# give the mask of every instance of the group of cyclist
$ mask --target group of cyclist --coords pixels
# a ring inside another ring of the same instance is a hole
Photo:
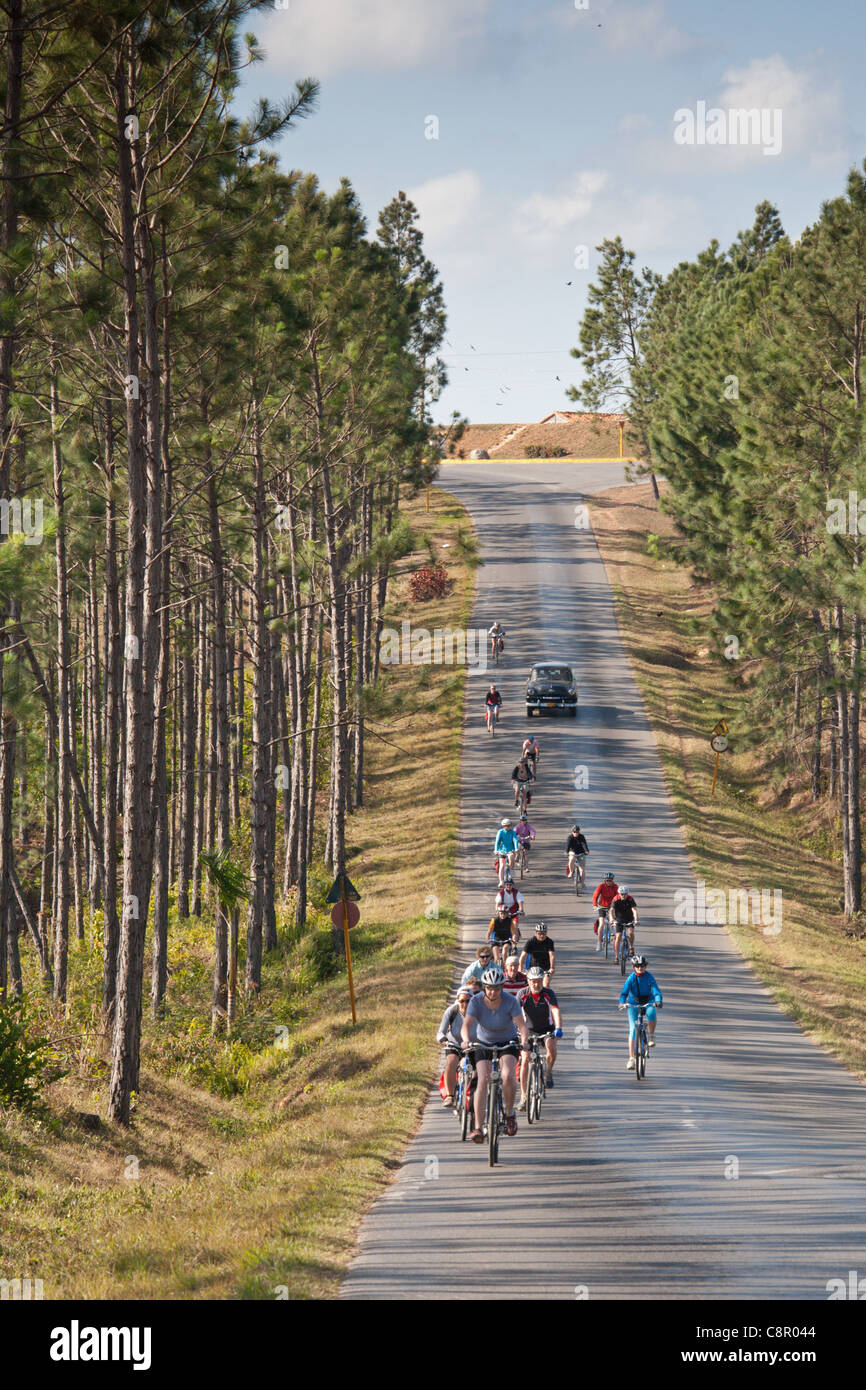
[[[525,909],[523,897],[515,885],[513,871],[517,854],[524,854],[524,873],[528,872],[529,852],[537,834],[526,816],[541,754],[536,738],[528,735],[511,775],[518,821],[503,817],[494,842],[494,864],[497,874],[497,894],[485,941],[463,974],[455,1001],[444,1012],[436,1038],[447,1050],[442,1080],[443,1107],[454,1107],[459,1059],[466,1052],[475,1070],[474,1127],[469,1138],[482,1143],[492,1057],[499,1055],[507,1135],[517,1134],[517,1111],[526,1109],[529,1060],[534,1038],[544,1038],[546,1053],[546,1086],[552,1089],[557,1039],[562,1036],[562,1012],[549,981],[555,972],[555,949],[544,922],[535,923],[532,937],[522,946],[519,920]],[[656,1011],[663,1003],[661,991],[643,955],[634,955],[634,933],[639,921],[637,904],[628,887],[618,885],[612,872],[607,873],[593,892],[595,951],[601,951],[600,926],[607,921],[614,934],[614,957],[625,932],[633,967],[621,989],[619,1005],[629,1013],[629,1070],[635,1069],[635,1037],[640,1010],[644,1007],[648,1025],[648,1046],[655,1047]],[[578,876],[580,886],[585,885],[588,841],[575,822],[566,840],[566,877]],[[485,720],[499,720],[503,698],[493,682],[486,695]],[[492,651],[501,652],[505,630],[497,622],[489,629]]]
[[[533,937],[520,954],[510,954],[505,969],[492,960],[492,947],[479,947],[476,961],[464,972],[455,1003],[444,1012],[436,1039],[446,1047],[443,1106],[453,1109],[459,1057],[467,1050],[475,1068],[474,1125],[469,1137],[478,1144],[483,1141],[491,1058],[498,1054],[501,1071],[506,1135],[517,1134],[516,1109],[526,1109],[529,1059],[533,1036],[544,1039],[546,1051],[546,1087],[552,1090],[557,1038],[562,1036],[562,1017],[555,992],[549,986],[549,979],[555,968],[555,950],[544,923],[536,924]],[[518,1081],[521,1099],[516,1107]]]

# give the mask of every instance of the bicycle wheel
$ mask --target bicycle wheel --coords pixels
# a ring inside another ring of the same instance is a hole
[[[575,895],[580,896],[580,875],[576,860],[573,867],[574,871],[574,881]]]
[[[498,1158],[499,1134],[499,1079],[498,1074],[491,1078],[488,1094],[488,1105],[487,1109],[489,1156],[489,1166],[495,1166]]]
[[[621,975],[624,977],[626,973],[626,966],[628,953],[627,950],[627,938],[624,933],[620,945],[620,959]]]
[[[646,1051],[647,1046],[645,1028],[639,1028],[636,1040],[636,1057],[635,1076],[637,1081],[643,1079],[645,1073]]]
[[[474,1089],[470,1083],[464,1083],[462,1087],[463,1094],[460,1114],[461,1140],[466,1141],[472,1124],[474,1099],[473,1093]]]
[[[536,1058],[534,1067],[535,1077],[535,1111],[534,1116],[536,1121],[540,1120],[542,1100],[545,1092],[544,1073],[544,1068],[545,1064],[540,1056]]]
[[[536,1082],[535,1073],[534,1062],[530,1062],[527,1090],[527,1096],[526,1115],[528,1124],[532,1126],[535,1116],[535,1086]]]
[[[609,959],[610,937],[610,931],[609,926],[606,922],[603,929],[604,931],[604,947],[605,959]]]

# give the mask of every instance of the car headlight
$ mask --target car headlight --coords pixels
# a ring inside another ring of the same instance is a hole
[[[570,687],[567,691],[568,696],[572,696],[576,694],[576,691],[574,687]]]
[[[529,687],[527,690],[527,696],[534,698],[537,697],[538,692],[535,687]]]

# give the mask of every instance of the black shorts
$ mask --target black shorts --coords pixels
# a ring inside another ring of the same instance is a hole
[[[510,924],[504,927],[497,926],[494,930],[492,940],[493,944],[502,944],[512,940],[512,933]]]
[[[493,1052],[480,1043],[474,1049],[475,1062],[492,1060],[493,1056]],[[520,1054],[520,1044],[518,1040],[511,1044],[507,1045],[499,1055],[501,1057],[505,1055],[510,1055],[517,1059]]]
[[[636,925],[634,919],[622,922],[614,918],[612,928],[615,933],[621,933],[629,929],[634,929]]]

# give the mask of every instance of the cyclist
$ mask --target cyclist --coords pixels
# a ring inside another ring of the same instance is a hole
[[[437,1035],[437,1042],[446,1046],[446,1055],[444,1071],[445,1096],[443,1100],[443,1108],[453,1108],[458,1062],[462,1052],[462,1026],[468,1004],[474,993],[468,984],[458,988],[455,1002],[448,1007],[443,1014]]]
[[[568,838],[566,847],[567,861],[566,875],[569,879],[575,866],[581,882],[585,882],[585,858],[589,851],[587,842],[580,829],[579,825],[575,823]]]
[[[526,871],[528,872],[529,861],[528,857],[532,841],[535,839],[536,833],[534,829],[530,824],[524,811],[517,822],[514,828],[514,832],[518,841],[518,847],[525,846],[527,853],[527,858]]]
[[[498,723],[502,702],[502,698],[500,693],[497,689],[494,682],[489,689],[486,698],[485,720],[493,719]]]
[[[504,649],[504,637],[506,634],[505,629],[501,626],[497,619],[487,632],[491,642],[491,654],[495,659],[497,643],[502,643],[500,650]]]
[[[531,801],[531,783],[534,779],[534,773],[530,761],[526,758],[521,757],[511,774],[515,798],[515,808],[519,803],[519,792],[522,786],[526,788],[526,805]]]
[[[520,757],[530,759],[534,774],[537,770],[537,764],[540,752],[539,746],[534,735],[528,735],[523,744]]]
[[[519,968],[523,970],[528,966],[539,965],[544,973],[543,983],[546,988],[549,984],[549,977],[554,973],[555,963],[554,942],[548,937],[547,928],[544,922],[538,922],[534,928],[534,936],[529,940],[520,960]]]
[[[519,993],[518,999],[529,1027],[530,1037],[555,1030],[555,1037],[562,1037],[562,1023],[561,1014],[555,992],[543,986],[544,971],[540,967],[533,965],[528,972],[528,987]],[[519,1110],[525,1110],[530,1058],[530,1053],[524,1053],[521,1064],[520,1078],[521,1096]],[[546,1037],[547,1064],[546,1085],[553,1089],[552,1072],[557,1053],[554,1037]]]
[[[519,971],[519,954],[515,953],[506,958],[504,969],[505,973],[504,990],[516,996],[522,990],[526,988],[528,983],[527,976]]]
[[[494,843],[495,864],[499,877],[499,883],[502,883],[505,870],[513,867],[514,859],[518,846],[518,836],[513,828],[511,818],[502,818],[501,824]]]
[[[471,1027],[473,1019],[477,1025],[475,1055],[478,1080],[475,1097],[475,1128],[469,1137],[476,1143],[483,1142],[483,1128],[486,1109],[491,1057],[488,1047],[508,1045],[509,1051],[500,1054],[504,1110],[506,1115],[506,1134],[512,1136],[517,1133],[517,1121],[514,1108],[516,1087],[516,1061],[519,1051],[518,1034],[524,1049],[527,1045],[528,1029],[520,1006],[512,994],[504,992],[504,974],[499,966],[494,965],[483,973],[484,993],[470,1001],[463,1023],[462,1040],[465,1048],[472,1044]]]
[[[607,916],[610,905],[619,890],[612,873],[608,872],[593,894],[593,905],[596,910],[594,917],[594,933],[598,936],[600,923]],[[599,940],[596,947],[597,953],[601,948],[601,941]]]
[[[520,936],[516,921],[511,915],[505,901],[500,904],[497,899],[496,915],[491,919],[487,934],[488,939],[492,948],[494,961],[498,964],[504,959],[505,952],[510,943],[516,949]]]
[[[653,1048],[657,1016],[656,1007],[661,1008],[663,1004],[662,993],[654,977],[647,969],[648,962],[646,956],[640,955],[633,960],[633,973],[626,979],[621,991],[619,1007],[624,1008],[628,1006],[630,1025],[629,1042],[629,1059],[626,1070],[635,1070],[635,1032],[638,1015],[637,1005],[652,1000],[646,1012],[649,1034],[648,1045]]]
[[[637,905],[626,886],[622,886],[612,901],[610,909],[615,931],[614,948],[614,958],[617,959],[622,931],[626,930],[630,949],[629,955],[633,954],[635,926],[639,924]]]
[[[473,976],[479,982],[484,971],[490,966],[492,958],[492,948],[488,942],[477,949],[476,960],[465,969],[461,978],[461,985],[467,984]]]
[[[496,896],[494,907],[497,912],[500,904],[504,904],[516,927],[520,915],[524,910],[524,899],[516,887],[510,870],[506,869],[503,882]]]

